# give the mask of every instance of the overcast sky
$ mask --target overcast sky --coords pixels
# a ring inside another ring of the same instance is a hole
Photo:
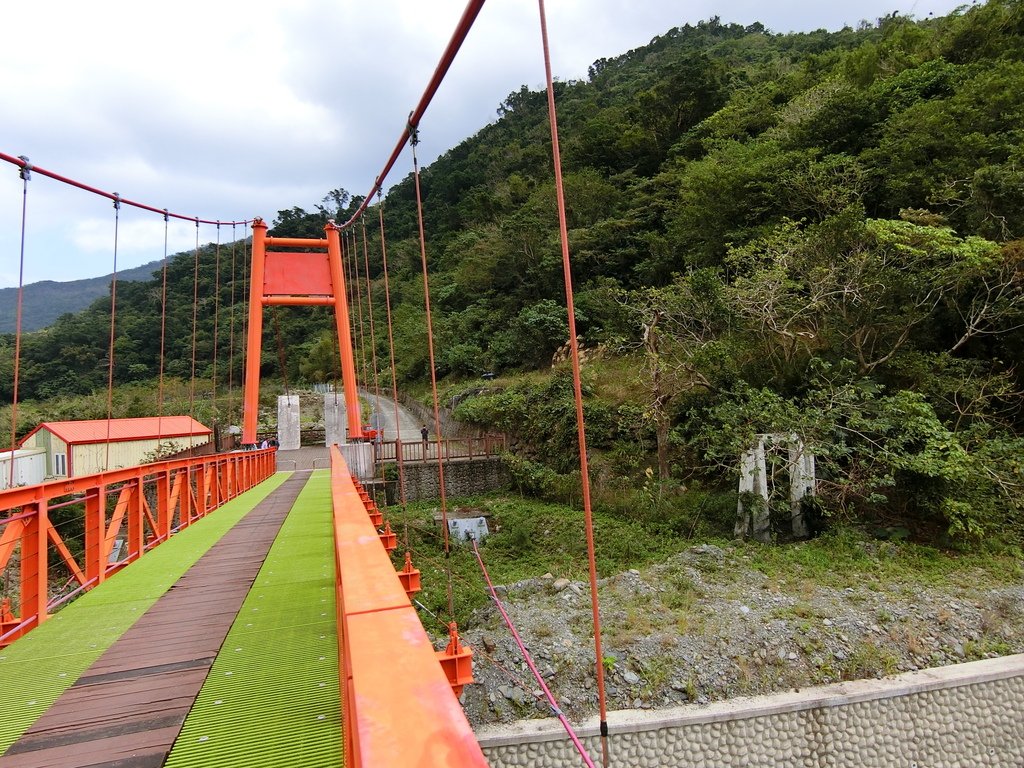
[[[180,0],[170,5],[131,0],[9,2],[0,49],[0,153],[28,156],[33,164],[123,197],[190,216],[225,221],[262,217],[272,222],[278,210],[299,206],[311,211],[329,190],[341,186],[360,196],[368,191],[399,137],[464,9],[465,0],[251,0],[244,2]],[[944,0],[865,0],[859,3],[779,1],[547,0],[554,74],[561,79],[584,78],[592,61],[626,52],[671,28],[719,15],[723,23],[762,23],[775,32],[839,28],[896,11],[920,18],[947,13],[961,3]],[[495,119],[497,104],[523,84],[539,89],[543,78],[537,7],[531,0],[489,0],[421,125],[420,161],[423,165]],[[37,175],[29,183],[24,282],[79,279],[111,272],[114,251],[112,202]],[[22,186],[15,166],[0,162],[0,287],[18,285]],[[123,207],[119,224],[118,267],[122,269],[163,258],[164,224],[160,216]],[[171,222],[169,253],[190,249],[195,241],[195,224]],[[394,183],[409,173],[411,160],[406,152],[387,181]],[[216,228],[203,226],[200,242],[216,242]],[[224,227],[221,242],[231,240],[231,227]]]

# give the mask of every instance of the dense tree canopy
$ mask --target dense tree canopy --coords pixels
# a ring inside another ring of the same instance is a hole
[[[828,483],[822,500],[831,512],[913,515],[967,538],[1004,523],[1019,505],[1020,362],[1024,321],[1024,1],[991,0],[940,19],[917,21],[897,14],[841,31],[784,34],[712,20],[670,30],[644,47],[593,63],[587,80],[556,83],[579,328],[584,345],[638,360],[633,398],[642,415],[622,439],[656,438],[660,474],[680,478],[728,459],[757,432],[801,430],[819,451]],[[439,375],[453,378],[545,368],[568,337],[544,94],[522,87],[498,106],[498,118],[422,171],[422,187]],[[39,398],[58,391],[88,392],[105,384],[109,300],[24,339],[21,394]],[[394,185],[383,203],[399,380],[413,382],[427,374],[421,268],[412,177]],[[319,308],[268,313],[263,368],[293,381],[335,378],[329,315]],[[158,281],[119,286],[115,374],[119,382],[151,380],[159,367],[161,288]],[[218,377],[240,380],[240,355],[225,359],[225,319],[234,296],[237,334],[247,287],[243,266],[216,274],[213,245],[198,254],[202,303],[194,334],[200,375],[211,375],[217,316]],[[184,254],[169,264],[166,373],[188,377],[191,368],[193,254]],[[278,212],[273,234],[317,237],[328,218],[344,221],[361,201],[336,188],[312,214],[298,208]],[[375,206],[346,243],[349,255],[361,256],[365,230],[376,328],[385,328],[383,266]],[[369,357],[368,310],[355,338],[363,358]],[[376,333],[377,358],[387,360],[386,334]],[[526,435],[529,419],[508,424]]]

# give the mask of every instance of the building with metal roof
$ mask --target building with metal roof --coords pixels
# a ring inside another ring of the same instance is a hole
[[[47,455],[47,477],[73,477],[142,464],[158,455],[164,455],[203,445],[212,440],[212,430],[188,415],[136,418],[51,422],[41,423],[21,441],[20,448],[43,448]]]

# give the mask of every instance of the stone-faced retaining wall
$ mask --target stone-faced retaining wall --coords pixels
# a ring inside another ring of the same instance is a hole
[[[444,476],[447,496],[466,496],[489,492],[509,486],[510,478],[506,467],[500,458],[475,458],[471,460],[453,460],[444,462]],[[407,500],[412,501],[436,500],[440,498],[439,472],[436,462],[410,462],[404,464],[405,488]],[[390,466],[397,466],[391,461]]]
[[[689,706],[655,712],[627,711],[609,713],[610,765],[619,768],[746,768],[750,767],[805,768],[1021,768],[1024,764],[1024,654],[910,673],[880,680],[855,681],[776,695],[726,701],[703,707]],[[491,768],[567,766],[583,764],[556,719],[546,719],[489,727],[476,733]],[[596,722],[576,730],[598,766],[601,752]]]

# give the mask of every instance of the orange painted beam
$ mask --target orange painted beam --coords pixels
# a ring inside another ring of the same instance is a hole
[[[273,450],[226,454],[162,462],[81,477],[0,491],[0,566],[6,567],[17,551],[21,599],[20,610],[22,621],[16,632],[6,633],[0,646],[10,643],[47,618],[50,595],[54,585],[50,581],[48,550],[51,543],[77,581],[88,590],[95,587],[114,571],[107,562],[115,539],[123,528],[127,528],[128,552],[120,565],[138,558],[145,550],[145,527],[147,519],[154,530],[150,548],[165,540],[172,531],[175,505],[180,505],[179,528],[189,523],[193,506],[204,514],[219,506],[216,496],[196,505],[188,476],[193,469],[198,477],[208,477],[219,466],[247,469],[234,475],[240,479],[235,487],[239,493],[269,477],[275,471]],[[49,502],[68,495],[80,495],[76,502],[84,508],[85,549],[82,561],[77,562],[49,521],[48,508]],[[120,493],[109,523],[105,520],[108,495],[119,489]],[[156,510],[150,509],[145,497],[147,483],[155,485]]]
[[[261,354],[263,326],[263,310],[262,303],[264,280],[265,245],[267,226],[261,219],[255,219],[252,224],[253,232],[247,338],[243,406],[242,445],[255,445],[258,414]]]
[[[340,667],[339,685],[344,701],[346,764],[352,768],[427,766],[446,768],[483,768],[487,763],[429,639],[369,519],[364,502],[336,445],[331,448],[331,478],[334,521]]]
[[[328,239],[328,251],[334,297],[336,303],[335,316],[341,361],[349,440],[363,440],[362,424],[357,391],[354,356],[343,265],[343,252],[338,228],[331,223],[324,228]]]
[[[328,241],[324,239],[296,238],[274,237],[269,236],[265,238],[265,244],[270,247],[314,248],[324,249],[328,247]]]
[[[439,665],[432,646],[414,609],[410,607],[348,617],[346,627],[355,704],[355,730],[358,736],[359,766],[421,766],[463,768],[487,764],[463,711]]]
[[[335,306],[335,301],[333,297],[329,296],[267,296],[262,299],[263,306],[304,306],[308,305],[317,306]]]

